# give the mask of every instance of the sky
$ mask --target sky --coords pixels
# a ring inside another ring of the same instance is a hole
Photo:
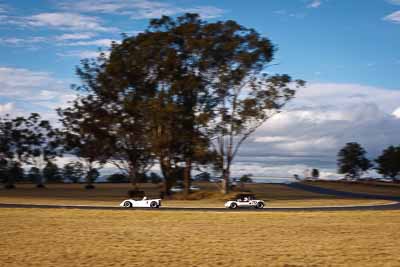
[[[234,20],[248,28],[252,28],[271,40],[278,48],[274,60],[268,69],[270,73],[284,73],[307,81],[307,86],[297,92],[296,98],[282,112],[265,123],[243,146],[235,161],[233,175],[250,173],[256,176],[283,177],[295,174],[302,175],[306,169],[319,168],[323,177],[336,177],[336,157],[338,150],[348,142],[359,142],[366,150],[370,159],[376,158],[386,146],[400,144],[400,15],[400,0],[259,0],[253,1],[231,0],[170,0],[90,0],[72,1],[66,0],[28,1],[16,0],[10,1],[0,0],[0,116],[8,113],[14,116],[36,112],[53,121],[58,120],[54,108],[67,106],[77,95],[69,86],[80,82],[75,75],[75,68],[83,58],[95,57],[100,50],[107,51],[111,41],[121,41],[121,33],[134,35],[144,30],[150,18],[156,18],[162,15],[177,16],[186,12],[199,13],[203,19],[212,22],[219,20]]]

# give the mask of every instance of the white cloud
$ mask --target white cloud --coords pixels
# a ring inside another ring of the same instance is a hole
[[[7,102],[9,103],[1,104],[0,105],[0,115],[10,114],[15,108],[15,104],[12,102]]]
[[[310,8],[317,8],[321,6],[321,0],[312,0],[308,5],[307,7]]]
[[[273,175],[277,176],[288,175],[290,169],[298,173],[300,168],[318,168],[325,171],[325,177],[334,177],[330,174],[336,173],[336,156],[339,150],[348,142],[358,142],[367,150],[369,158],[375,158],[387,146],[400,143],[400,119],[400,90],[391,90],[354,84],[334,84],[314,83],[299,91],[295,99],[287,106],[285,111],[273,117],[258,129],[253,137],[244,144],[235,160],[235,164],[252,166],[259,174],[264,176]],[[278,169],[270,169],[274,166]]]
[[[400,118],[400,107],[398,108],[392,113],[395,117]]]
[[[36,36],[34,37],[21,38],[11,37],[6,37],[0,38],[0,45],[19,46],[30,46],[34,44],[42,43],[48,41],[48,39],[44,37]]]
[[[260,136],[262,137],[257,137],[253,140],[256,142],[270,143],[273,142],[282,142],[291,140],[290,138],[281,136]]]
[[[395,23],[400,23],[400,11],[397,11],[393,13],[388,15],[387,16],[383,18],[383,20],[388,21]]]
[[[159,1],[139,0],[84,0],[77,2],[65,2],[59,5],[64,9],[69,10],[73,10],[77,12],[91,12],[127,15],[134,19],[156,18],[162,15],[173,15],[185,13],[197,13],[204,18],[212,18],[221,16],[225,11],[221,9],[213,6],[199,6],[187,8],[177,6],[173,4]]]
[[[95,33],[87,32],[85,33],[69,33],[63,34],[59,36],[56,37],[56,40],[60,41],[75,40],[84,40],[89,39],[95,36],[96,35]]]
[[[79,14],[73,13],[56,13],[42,13],[28,17],[25,17],[22,23],[29,26],[40,27],[52,27],[61,29],[72,30],[76,30],[107,31],[114,31],[117,29],[103,26],[98,18]]]
[[[2,3],[0,3],[0,13],[7,13],[9,11],[10,7]]]
[[[61,106],[65,106],[67,102],[73,99],[76,95],[69,89],[69,85],[65,81],[61,81],[53,78],[50,73],[33,71],[27,69],[4,67],[0,67],[0,98],[7,103],[0,103],[2,106],[0,110],[11,110],[13,114],[17,113],[21,115],[33,112],[40,112],[41,114],[45,114],[45,117],[55,119],[56,115],[55,108]],[[7,99],[11,99],[11,101],[7,101]]]
[[[71,43],[66,43],[63,45],[72,46],[91,46],[106,47],[110,47],[112,42],[117,42],[117,40],[109,39],[96,39],[98,40],[83,41],[79,41]]]
[[[110,52],[108,51],[103,51],[87,50],[74,50],[72,51],[65,52],[63,53],[58,53],[57,55],[61,57],[74,57],[82,59],[92,58],[96,58],[101,54],[99,53],[103,53],[107,56],[109,56]]]
[[[392,3],[390,4],[400,5],[400,0],[387,0],[387,2]]]

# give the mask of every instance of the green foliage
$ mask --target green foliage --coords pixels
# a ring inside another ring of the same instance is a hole
[[[373,166],[366,157],[366,151],[357,143],[348,143],[339,151],[337,165],[338,163],[338,172],[341,174],[346,174],[346,176],[352,179],[356,179],[360,178],[361,174]]]
[[[180,177],[184,178],[185,194],[189,192],[190,179],[192,167],[197,165],[214,164],[226,174],[228,178],[230,165],[241,143],[275,112],[279,111],[294,95],[294,88],[304,86],[304,81],[294,81],[287,75],[267,75],[264,70],[272,60],[276,49],[269,40],[253,30],[244,27],[231,20],[209,23],[200,19],[197,14],[186,14],[175,19],[165,16],[159,19],[152,19],[146,31],[135,36],[127,37],[119,44],[113,44],[108,58],[103,55],[94,60],[84,60],[76,72],[83,83],[75,89],[85,92],[71,107],[60,111],[66,129],[78,136],[78,140],[85,140],[84,144],[93,143],[93,160],[101,155],[129,175],[134,184],[149,170],[157,159],[160,164],[165,183],[165,192]],[[219,140],[216,147],[211,140]],[[176,175],[183,168],[182,176]]]
[[[252,177],[252,174],[244,174],[246,175],[242,175],[239,180],[241,183],[252,183],[253,181],[251,177]]]
[[[19,162],[16,162],[14,161],[9,164],[8,174],[9,178],[9,184],[14,184],[14,182],[20,181],[24,180],[24,170]]]
[[[312,170],[311,174],[312,178],[317,179],[319,178],[320,174],[319,170],[317,169],[312,169]]]
[[[99,171],[95,168],[93,168],[89,170],[86,175],[86,180],[88,184],[94,183],[100,175]]]
[[[0,183],[4,183],[5,184],[8,178],[8,161],[4,159],[0,159]]]
[[[15,188],[15,183],[18,181],[23,181],[25,178],[24,170],[19,162],[2,159],[0,161],[0,176],[1,182],[5,184],[5,188],[10,189]]]
[[[63,178],[68,180],[74,183],[78,183],[85,174],[84,167],[82,163],[78,161],[74,162],[71,162],[65,165],[63,168],[62,172]]]
[[[45,180],[47,182],[54,183],[63,181],[62,180],[62,176],[59,168],[58,165],[50,161],[49,160],[43,169],[42,174],[43,172],[43,177]]]
[[[377,172],[384,176],[385,177],[389,177],[395,180],[399,179],[400,169],[400,146],[394,147],[396,146],[390,146],[384,150],[383,151],[381,155],[376,159],[375,160],[378,166],[376,168]]]
[[[150,182],[156,184],[162,182],[162,177],[156,173],[152,172],[151,172],[148,178],[149,178]]]
[[[38,184],[42,184],[42,174],[39,168],[35,167],[31,167],[28,172],[27,176],[27,180],[34,183]]]
[[[16,162],[20,166],[23,164],[28,164],[33,165],[40,170],[46,162],[58,156],[61,156],[59,133],[57,129],[53,129],[49,121],[41,119],[40,115],[36,113],[32,113],[29,117],[17,117],[12,119],[8,115],[0,119],[0,153],[7,162]],[[37,183],[42,184],[41,178]]]
[[[111,175],[110,174],[107,178],[107,181],[113,183],[124,183],[129,181],[128,177],[124,174],[119,173],[115,173]]]
[[[210,173],[207,172],[203,172],[195,176],[195,179],[199,181],[208,181],[206,182],[210,181],[211,177]]]

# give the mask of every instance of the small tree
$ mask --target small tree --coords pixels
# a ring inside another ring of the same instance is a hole
[[[253,181],[251,177],[252,177],[252,174],[244,174],[246,175],[242,175],[239,180],[241,183],[252,183]]]
[[[83,176],[84,178],[85,173],[84,171],[84,167],[82,163],[78,161],[74,161],[76,162],[71,162],[65,165],[63,168],[62,172],[63,178],[68,180],[72,182],[73,183],[78,183]]]
[[[375,160],[378,166],[374,169],[378,170],[376,171],[385,177],[389,177],[395,181],[398,180],[400,172],[400,146],[394,147],[396,146],[390,146],[384,150],[383,151],[381,155]]]
[[[341,174],[345,174],[347,178],[354,179],[359,179],[363,172],[367,171],[372,165],[366,157],[366,151],[362,148],[360,144],[353,142],[352,143],[348,143],[339,151],[337,165],[338,163],[338,172]]]
[[[319,179],[320,173],[318,169],[312,169],[311,176],[312,178],[316,180]]]
[[[57,183],[62,181],[62,177],[58,165],[50,161],[49,160],[43,169],[43,177],[47,183]]]

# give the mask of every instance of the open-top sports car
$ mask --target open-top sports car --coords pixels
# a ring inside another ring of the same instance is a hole
[[[130,199],[125,200],[119,205],[122,207],[129,208],[134,207],[153,208],[159,208],[161,205],[161,199],[147,199],[147,197],[142,197],[144,198],[140,200]]]
[[[236,196],[235,200],[228,201],[225,203],[225,207],[228,208],[232,209],[241,208],[253,208],[262,209],[265,205],[264,201],[255,199],[255,198],[254,194],[240,194]]]

